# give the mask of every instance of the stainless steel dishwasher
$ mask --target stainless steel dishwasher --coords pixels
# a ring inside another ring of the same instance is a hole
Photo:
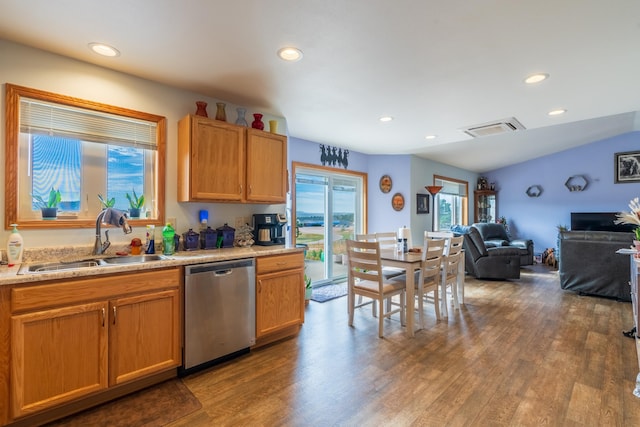
[[[185,267],[184,358],[181,372],[186,373],[210,365],[216,361],[249,351],[249,347],[255,344],[255,267],[253,258],[195,265]]]

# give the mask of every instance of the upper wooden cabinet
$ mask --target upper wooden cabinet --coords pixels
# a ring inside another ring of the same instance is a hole
[[[284,203],[286,194],[287,166],[287,137],[194,115],[188,115],[178,122],[178,201],[250,202],[255,203]]]

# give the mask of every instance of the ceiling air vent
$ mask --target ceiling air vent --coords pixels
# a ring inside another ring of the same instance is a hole
[[[524,130],[525,128],[518,120],[512,117],[511,118],[493,121],[482,124],[476,125],[462,129],[465,133],[475,138],[476,137],[489,136],[519,130]]]

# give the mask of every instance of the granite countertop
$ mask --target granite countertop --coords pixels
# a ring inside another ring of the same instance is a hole
[[[288,247],[281,245],[269,246],[236,247],[232,248],[190,251],[179,251],[172,255],[162,255],[166,259],[143,263],[101,265],[88,268],[35,273],[18,274],[21,264],[17,264],[11,267],[4,265],[0,266],[0,286],[14,284],[34,283],[42,281],[58,279],[86,277],[127,272],[134,272],[162,268],[246,258],[253,258],[263,256],[295,252],[302,252],[303,248]],[[118,256],[114,253],[97,256],[89,255],[85,253],[67,249],[48,248],[41,250],[47,255],[39,254],[35,257],[33,251],[22,265],[63,261],[69,262],[114,257]]]

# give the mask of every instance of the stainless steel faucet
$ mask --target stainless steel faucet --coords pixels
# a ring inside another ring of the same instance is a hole
[[[106,215],[108,218],[108,224],[122,227],[124,233],[128,234],[132,232],[132,227],[128,224],[126,215],[121,211],[111,208],[106,208],[98,214],[96,221],[96,227],[95,231],[96,237],[92,254],[95,255],[103,255],[110,245],[108,230],[105,230],[105,242],[102,242],[101,237],[101,225]]]

